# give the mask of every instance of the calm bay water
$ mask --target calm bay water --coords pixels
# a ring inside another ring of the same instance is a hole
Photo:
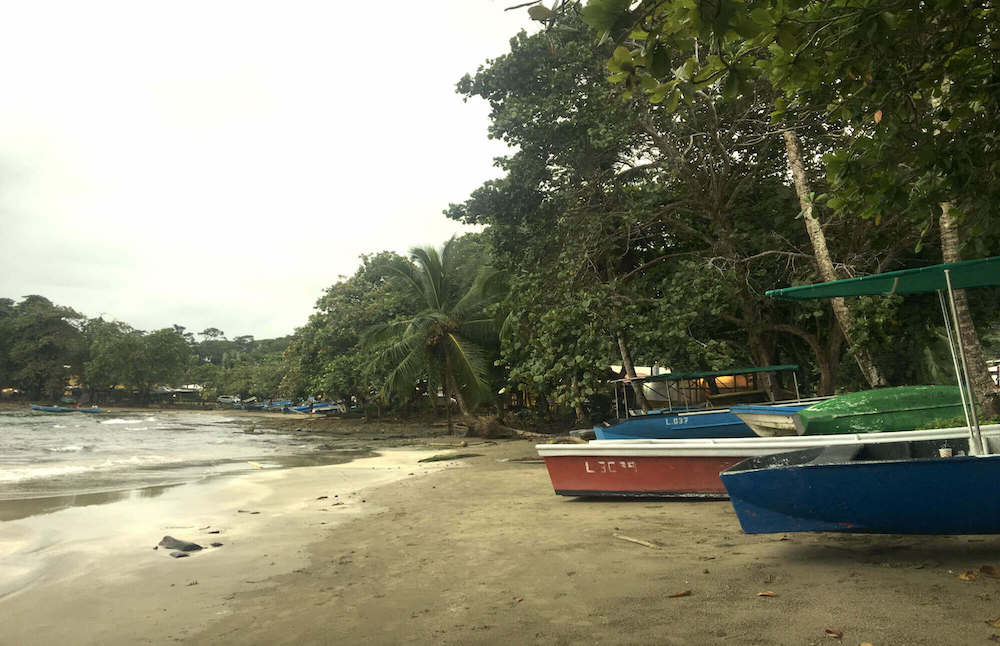
[[[184,483],[223,474],[231,474],[257,469],[250,461],[265,468],[345,462],[365,452],[362,448],[332,444],[322,436],[266,429],[268,420],[189,412],[102,413],[98,414],[0,411],[0,501],[108,492]]]

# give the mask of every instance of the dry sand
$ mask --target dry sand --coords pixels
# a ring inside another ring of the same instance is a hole
[[[376,489],[367,499],[385,509],[376,515],[337,527],[309,550],[310,566],[251,592],[238,594],[228,607],[233,613],[192,638],[189,643],[507,644],[836,644],[825,630],[840,632],[844,644],[986,644],[999,630],[985,623],[1000,617],[1000,579],[958,580],[959,572],[990,564],[1000,567],[1000,539],[991,537],[924,537],[819,535],[749,536],[742,534],[728,502],[583,501],[554,496],[543,464],[499,460],[536,456],[530,442],[512,442],[493,447],[473,447],[484,456],[465,461],[464,467]],[[613,537],[616,533],[660,546],[654,549]],[[690,596],[669,596],[690,590]]]
[[[848,644],[977,644],[1000,640],[1000,629],[986,623],[1000,618],[1000,580],[980,573],[982,565],[1000,566],[1000,538],[876,536],[826,534],[757,536],[742,535],[728,502],[584,501],[554,496],[543,464],[515,460],[536,456],[531,442],[517,441],[461,449],[482,454],[412,478],[369,482],[348,512],[315,497],[336,492],[333,473],[347,465],[292,470],[246,486],[259,487],[256,499],[243,490],[205,516],[226,527],[223,548],[176,561],[150,551],[104,554],[91,580],[44,581],[0,601],[4,644],[135,643],[236,644]],[[251,518],[231,506],[249,503],[262,514]],[[345,512],[353,515],[339,524],[319,525]],[[206,537],[177,530],[173,535],[203,541]],[[965,570],[980,572],[974,581],[957,578]],[[616,538],[615,534],[649,542],[654,548]],[[198,516],[183,523],[209,525]]]

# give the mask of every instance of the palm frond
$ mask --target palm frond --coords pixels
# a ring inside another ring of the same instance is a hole
[[[376,323],[363,330],[359,335],[359,339],[363,347],[370,348],[387,342],[401,335],[406,329],[410,321],[403,321]]]
[[[475,314],[488,306],[501,301],[507,292],[506,278],[504,273],[487,266],[480,269],[473,283],[469,289],[455,305],[451,310],[456,318],[463,318],[471,314]]]
[[[398,278],[413,289],[416,294],[425,299],[424,286],[420,278],[418,268],[410,261],[403,259],[399,259],[387,266],[387,275]]]
[[[411,396],[417,382],[422,377],[427,376],[427,368],[431,362],[427,352],[426,345],[419,343],[411,346],[409,353],[399,361],[387,376],[384,388],[388,394],[395,394],[401,397]]]
[[[389,366],[404,360],[409,355],[418,349],[426,345],[421,336],[416,334],[403,336],[392,342],[382,347],[376,357],[376,361],[385,366]]]
[[[476,319],[462,321],[458,326],[458,331],[460,335],[474,341],[477,345],[484,346],[495,345],[498,341],[498,333],[496,320],[490,317],[484,317]]]
[[[425,248],[415,247],[410,250],[410,257],[416,262],[418,270],[416,274],[421,286],[421,291],[427,304],[430,309],[443,309],[445,301],[445,295],[443,291],[443,283],[444,273],[440,256],[435,248],[429,247]]]
[[[508,311],[503,318],[499,328],[498,336],[501,340],[506,338],[508,339],[512,338],[516,331],[515,329],[514,316],[513,311]]]
[[[452,371],[458,386],[471,395],[477,401],[481,400],[486,391],[485,386],[488,373],[488,369],[484,351],[472,342],[455,334],[449,334],[445,350],[448,357],[448,364]]]

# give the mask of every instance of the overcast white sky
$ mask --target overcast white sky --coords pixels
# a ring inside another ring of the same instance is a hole
[[[91,316],[103,315],[147,330],[181,324],[196,332],[213,325],[232,337],[246,333],[264,338],[288,334],[305,322],[323,288],[357,269],[359,254],[442,242],[464,228],[440,215],[449,202],[461,202],[484,181],[498,174],[491,161],[506,149],[487,138],[488,108],[480,99],[464,104],[453,88],[460,77],[509,49],[508,41],[521,27],[534,30],[524,10],[503,12],[514,1],[475,0],[264,2],[104,2],[5,2],[0,9],[0,298],[39,294]]]

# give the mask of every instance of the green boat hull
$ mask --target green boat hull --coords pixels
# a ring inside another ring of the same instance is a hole
[[[964,415],[959,390],[956,386],[904,386],[858,392],[837,396],[799,411],[796,426],[800,434],[809,435],[898,431],[940,427],[947,421]]]

